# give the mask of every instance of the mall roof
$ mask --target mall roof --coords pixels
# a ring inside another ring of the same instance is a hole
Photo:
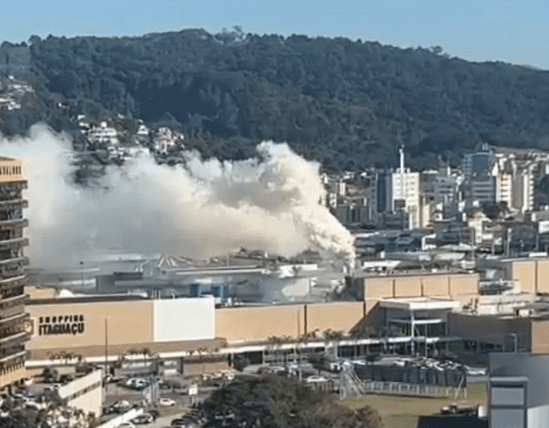
[[[415,298],[394,298],[382,299],[379,303],[381,307],[389,309],[395,309],[407,311],[428,310],[447,310],[458,309],[461,304],[457,301],[446,299],[441,299],[422,297],[417,297]]]

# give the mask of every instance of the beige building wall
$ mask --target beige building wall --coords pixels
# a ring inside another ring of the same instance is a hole
[[[422,277],[422,296],[428,297],[431,296],[449,296],[449,278],[445,275],[433,275],[431,276],[426,276]]]
[[[532,320],[531,323],[531,353],[549,353],[549,320]]]
[[[511,271],[511,280],[515,280],[519,282],[522,291],[525,292],[536,293],[536,260],[517,260],[512,262]]]
[[[304,333],[304,325],[303,321],[304,313],[304,309],[302,305],[285,305],[283,306],[249,307],[233,308],[224,308],[216,310],[216,336],[225,339],[230,343],[234,343],[252,341],[263,341],[273,336],[280,337],[287,336],[296,338]]]
[[[405,297],[419,297],[452,296],[468,294],[478,294],[478,289],[479,275],[476,273],[442,273],[438,274],[398,275],[387,276],[365,277],[363,284],[364,289],[363,294],[365,300],[396,297],[400,298]]]
[[[56,288],[47,287],[25,286],[24,291],[28,295],[30,300],[41,299],[48,299],[55,298],[56,294]]]
[[[537,292],[544,293],[549,293],[549,259],[537,260]]]
[[[105,334],[106,330],[105,321],[107,319],[108,341],[109,346],[128,344],[139,344],[153,342],[153,307],[152,300],[148,301],[93,302],[79,303],[41,304],[29,304],[26,308],[34,325],[34,330],[28,344],[28,350],[41,350],[65,348],[67,352],[71,352],[71,348],[105,346]],[[62,317],[64,324],[65,316],[80,317],[82,314],[84,327],[83,332],[74,334],[54,334],[48,335],[40,334],[40,318],[43,326],[48,319],[53,326],[53,317]]]
[[[311,332],[317,329],[320,332],[330,329],[337,331],[342,331],[346,333],[351,330],[354,326],[358,324],[364,315],[364,302],[333,302],[335,303],[311,304],[307,304],[307,332]]]
[[[450,293],[451,296],[461,295],[476,294],[478,293],[479,274],[473,273],[471,274],[457,274],[449,275]]]
[[[363,287],[364,285],[364,298],[367,300],[372,298],[376,299],[388,297],[393,297],[393,287],[394,277],[368,277],[364,279]]]
[[[409,277],[401,277],[395,278],[394,293],[394,297],[398,298],[407,297],[420,297],[422,294],[422,290],[421,283],[422,279],[421,276],[411,276]]]

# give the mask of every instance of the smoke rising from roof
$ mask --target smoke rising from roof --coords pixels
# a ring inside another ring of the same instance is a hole
[[[291,256],[309,248],[325,251],[344,258],[353,256],[353,237],[319,202],[324,190],[319,175],[319,163],[307,161],[291,151],[287,144],[261,143],[257,148],[259,157],[241,161],[203,160],[198,152],[185,152],[186,167],[170,167],[156,164],[149,154],[129,159],[123,167],[110,167],[99,188],[83,188],[72,184],[70,176],[74,168],[67,159],[72,145],[67,135],[59,135],[42,125],[35,125],[27,138],[0,139],[0,154],[23,160],[25,173],[29,180],[29,189],[25,192],[30,205],[25,214],[30,223],[27,233],[31,241],[27,251],[33,267],[55,268],[73,266],[94,256],[95,252],[117,248],[147,254],[163,252],[196,258],[205,258],[226,253],[239,248],[259,249],[284,256]]]

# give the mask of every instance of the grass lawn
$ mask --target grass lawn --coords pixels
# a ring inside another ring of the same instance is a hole
[[[360,398],[350,398],[342,401],[341,404],[353,409],[361,408],[366,405],[370,406],[378,411],[386,428],[416,428],[419,416],[438,413],[442,407],[458,401],[466,401],[472,404],[486,404],[486,383],[470,384],[467,388],[467,398],[464,398],[463,390],[458,399],[450,398],[423,398],[380,395],[369,394]]]

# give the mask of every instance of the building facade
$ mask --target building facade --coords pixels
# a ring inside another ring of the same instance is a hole
[[[25,311],[25,301],[24,286],[26,278],[24,267],[28,264],[28,260],[23,253],[23,249],[28,243],[28,239],[23,236],[23,231],[29,221],[23,218],[23,209],[27,207],[27,202],[23,197],[22,192],[27,186],[27,182],[22,172],[22,165],[20,161],[7,158],[0,158],[0,389],[8,385],[18,382],[26,376],[25,363],[26,352],[24,343],[27,341],[29,325]]]

